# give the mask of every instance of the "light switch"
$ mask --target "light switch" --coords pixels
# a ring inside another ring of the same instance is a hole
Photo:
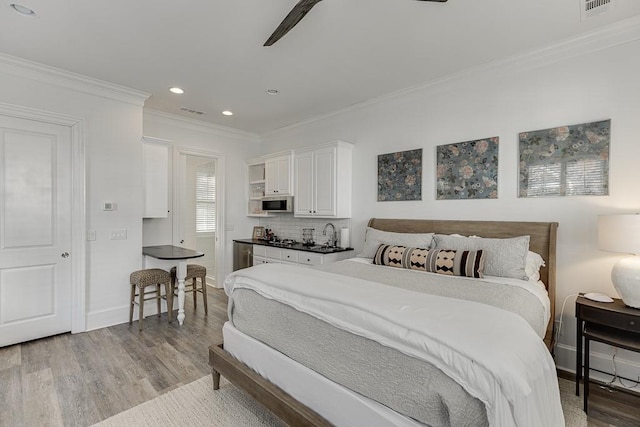
[[[87,240],[90,241],[95,241],[96,239],[96,231],[91,229],[87,230]]]

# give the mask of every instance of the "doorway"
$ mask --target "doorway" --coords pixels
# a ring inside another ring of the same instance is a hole
[[[85,330],[84,280],[79,280],[79,274],[84,273],[84,243],[78,236],[78,227],[84,228],[84,209],[77,203],[84,202],[82,185],[84,170],[79,154],[82,147],[79,131],[80,121],[48,113],[23,110],[18,107],[0,105],[0,343],[0,347],[69,331],[78,332]]]
[[[221,197],[223,160],[219,155],[177,148],[176,153],[174,213],[174,245],[197,250],[206,254],[201,258],[197,258],[197,263],[204,266],[207,270],[207,284],[214,287],[221,286],[222,282],[220,274],[223,269],[219,267],[223,265],[223,252],[220,248],[222,229],[222,219],[223,205]]]

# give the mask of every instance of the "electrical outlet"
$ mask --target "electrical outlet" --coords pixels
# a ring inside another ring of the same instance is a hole
[[[112,230],[110,235],[110,239],[113,240],[126,240],[127,238],[127,230],[125,229],[121,229],[119,230]]]

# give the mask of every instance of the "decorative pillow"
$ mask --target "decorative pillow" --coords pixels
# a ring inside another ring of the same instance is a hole
[[[456,250],[484,250],[485,254],[485,265],[484,274],[491,276],[508,277],[524,280],[528,280],[525,270],[525,260],[529,247],[530,236],[522,236],[502,239],[498,238],[474,238],[436,234],[434,238],[436,248],[450,248]]]
[[[399,233],[383,231],[368,227],[367,226],[365,237],[364,247],[362,253],[358,254],[357,257],[373,258],[380,244],[384,244],[399,245],[407,247],[415,247],[430,248],[433,244],[433,233]]]
[[[479,278],[483,278],[484,260],[484,251],[429,250],[424,248],[409,247],[380,244],[373,259],[373,264],[384,265],[401,268],[417,270],[441,274]]]
[[[530,251],[528,251],[525,261],[525,273],[529,281],[533,281],[536,282],[540,280],[540,274],[539,272],[540,268],[546,265],[542,257],[537,253]]]

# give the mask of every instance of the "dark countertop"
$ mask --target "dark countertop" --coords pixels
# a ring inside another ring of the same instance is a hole
[[[146,246],[142,248],[143,255],[151,256],[158,259],[169,260],[190,259],[204,256],[203,252],[193,250],[176,246],[168,245],[161,245],[159,246]]]
[[[297,243],[290,245],[282,245],[270,243],[267,241],[260,239],[235,239],[234,242],[249,244],[259,245],[278,248],[283,249],[287,249],[323,254],[336,253],[350,251],[355,250],[352,248],[327,248],[321,245],[306,246],[301,243]]]

